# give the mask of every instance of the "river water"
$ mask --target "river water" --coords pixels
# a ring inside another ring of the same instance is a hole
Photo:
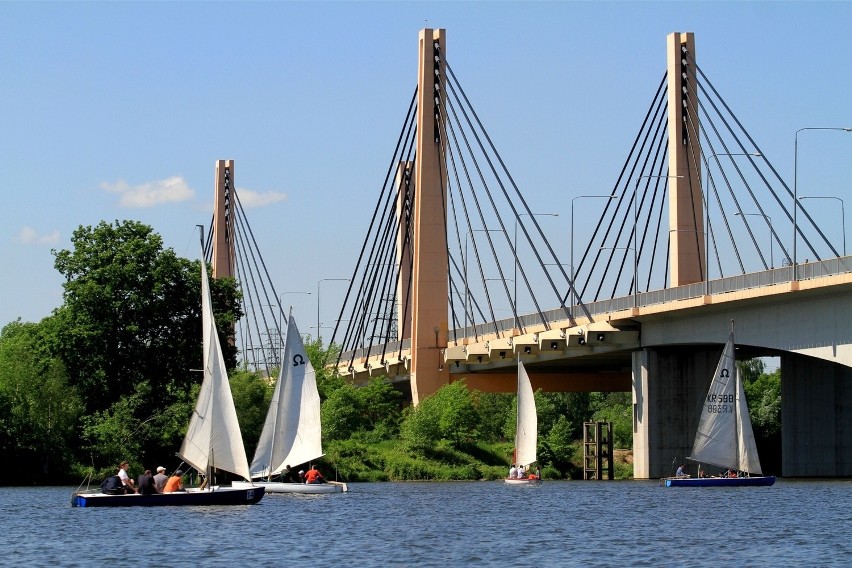
[[[505,486],[502,482],[412,483],[352,483],[349,493],[317,496],[267,495],[258,505],[225,507],[71,508],[71,487],[27,488],[0,488],[0,564],[12,566],[313,566],[508,566],[850,566],[852,560],[852,481],[779,481],[771,488],[663,488],[654,481],[586,481],[546,482],[538,487]]]

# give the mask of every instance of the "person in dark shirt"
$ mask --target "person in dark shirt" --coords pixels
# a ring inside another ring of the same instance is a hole
[[[146,469],[143,474],[138,480],[138,490],[141,495],[150,495],[159,493],[156,487],[151,470]]]

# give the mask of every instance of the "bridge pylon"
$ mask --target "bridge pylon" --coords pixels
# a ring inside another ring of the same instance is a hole
[[[445,117],[444,110],[445,76],[443,63],[445,55],[446,30],[426,28],[419,33],[419,50],[417,131],[413,202],[411,292],[411,356],[410,379],[412,397],[414,405],[449,382],[449,369],[443,365],[441,350],[446,347],[448,334],[448,288],[449,259],[447,239],[446,155],[441,141]]]
[[[698,115],[698,96],[695,70],[689,71],[695,64],[695,42],[693,32],[668,34],[667,40],[668,120],[669,169],[668,173],[670,192],[669,217],[669,236],[671,260],[670,269],[670,286],[675,287],[704,281],[706,230],[704,223],[704,206],[702,194],[700,158],[701,154]]]
[[[232,204],[234,183],[234,160],[217,160],[215,170],[214,213],[213,217],[212,236],[213,249],[212,258],[212,278],[229,277],[235,277],[234,220]]]

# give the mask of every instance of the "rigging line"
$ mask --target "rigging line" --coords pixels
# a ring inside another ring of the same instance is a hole
[[[390,190],[388,186],[391,175],[400,160],[397,156],[402,156],[404,151],[404,144],[410,144],[413,137],[415,113],[411,112],[417,109],[414,105],[416,98],[416,90],[404,124],[398,140],[373,213],[370,224],[359,254],[353,274],[353,278],[350,281],[332,336],[332,342],[337,335],[338,329],[348,306],[352,303],[353,316],[346,327],[343,340],[341,344],[346,346],[358,340],[354,336],[357,323],[354,314],[358,309],[358,299],[352,296],[353,288],[356,284],[356,277],[364,260],[364,256],[371,241],[377,238],[378,232],[376,225],[384,201],[386,211],[389,206],[388,201],[396,194],[396,190]],[[376,234],[372,233],[376,228]]]
[[[491,172],[501,189],[503,195],[516,218],[520,217],[497,171],[468,115],[467,111],[468,107],[476,119],[476,113],[465,96],[465,102],[467,106],[460,104],[461,112],[488,165]],[[513,252],[513,259],[517,257],[515,249],[506,227],[485,180],[478,162],[473,157],[476,170],[485,189],[486,194],[502,231],[510,248]],[[549,243],[544,236],[543,232],[528,206],[520,194],[519,190],[515,187],[517,195],[521,197],[522,202],[527,212],[556,263],[567,280],[569,279]],[[544,314],[526,276],[523,271],[521,273],[541,321],[547,330],[551,328],[550,323]],[[569,320],[574,324],[573,316],[561,300],[561,295],[555,285],[549,273],[545,270],[545,277],[549,282],[556,298],[561,301],[561,306]],[[487,234],[489,244],[495,259],[501,281],[503,281],[506,294],[510,297],[508,288],[505,284],[506,279],[502,267],[497,258],[491,236]],[[455,104],[449,108],[459,123],[463,139],[468,149],[468,153],[473,156],[470,143],[465,132],[461,127],[461,123],[455,111]],[[533,247],[533,252],[538,260],[540,265],[544,263],[538,252],[537,248]],[[529,243],[532,241],[525,227],[521,225],[522,230]],[[477,117],[477,124],[487,140],[488,136]],[[455,87],[452,82],[448,82],[450,92],[455,93]],[[504,165],[503,173],[514,183]],[[500,159],[492,143],[491,148],[499,160]],[[486,295],[490,303],[490,297],[486,288]],[[478,201],[476,201],[478,211],[479,210]],[[461,99],[456,98],[461,104]]]
[[[737,211],[742,215],[743,211],[740,201],[729,180],[727,173],[723,167],[720,158],[727,157],[739,174],[740,180],[746,182],[733,156],[728,155],[729,148],[719,134],[712,119],[705,110],[706,121],[713,130],[725,152],[717,154],[712,141],[708,136],[704,136],[708,146],[712,150],[715,157],[719,172]],[[725,226],[730,244],[734,250],[737,261],[740,267],[740,273],[745,275],[746,269],[738,245],[738,241],[735,237],[730,223],[722,204],[721,195],[717,194],[717,207]],[[745,225],[754,246],[765,265],[765,261],[758,244],[748,225]],[[708,166],[708,173],[714,188],[716,187],[709,163]],[[754,194],[749,190],[753,203],[755,199]]]
[[[278,303],[278,296],[272,279],[262,257],[259,253],[260,249],[254,236],[253,232],[246,216],[236,188],[233,188],[231,192],[234,198],[235,204],[234,210],[236,214],[236,218],[243,220],[247,233],[250,238],[252,249],[254,251],[258,251],[257,257],[260,257],[260,264],[263,270],[262,272],[272,291],[273,299]],[[255,266],[258,270],[258,274],[260,274],[260,269],[257,265],[257,261],[252,254]],[[268,294],[265,294],[266,301],[272,305]],[[287,322],[286,315],[283,321]],[[264,285],[264,293],[266,291]]]
[[[745,177],[738,161],[733,156],[729,155],[731,149],[719,132],[715,123],[704,108],[702,107],[708,123],[725,151],[722,155],[728,157],[740,180],[745,187],[753,205],[759,210],[761,216],[765,216],[764,209]],[[728,179],[727,173],[723,169],[717,155],[717,161],[723,179],[740,215],[746,220],[738,197]],[[723,116],[717,110],[717,115],[728,128],[728,132],[732,135],[740,148],[747,157],[754,170],[759,172],[752,157],[745,150]],[[769,267],[764,255],[748,223],[745,222],[746,229],[765,269]],[[736,245],[736,240],[729,229],[729,236],[737,254],[743,275],[745,271],[743,262],[739,255],[739,251]],[[705,136],[709,145],[712,146],[709,136]],[[725,217],[726,226],[730,227]],[[723,216],[725,211],[720,209]]]
[[[474,296],[470,296],[471,305],[469,314],[474,320],[477,312],[481,321],[486,321],[486,316],[478,302]],[[451,258],[452,267],[458,274],[460,280],[463,280],[462,271],[455,259]],[[458,286],[455,286],[455,293],[457,297],[463,297],[463,292],[459,290]],[[458,321],[457,329],[462,329],[462,324]]]
[[[591,236],[587,241],[587,246],[581,257],[580,263],[575,269],[575,280],[581,271],[592,248],[595,243],[605,243],[613,229],[615,217],[623,204],[629,209],[629,203],[626,199],[629,181],[635,173],[636,166],[647,143],[648,134],[656,116],[656,122],[661,122],[663,114],[661,110],[665,108],[666,100],[663,89],[666,82],[666,75],[664,74],[636,136],[610,195],[619,196],[619,187],[624,185],[616,204],[612,204],[612,199],[607,200],[604,210]],[[599,247],[595,250],[594,259],[588,271],[589,276],[594,274],[599,262],[604,263],[605,253]],[[591,281],[588,277],[580,290],[578,297],[582,298]],[[612,220],[600,239],[599,235],[602,231],[604,220],[610,215]],[[595,295],[595,301],[599,298],[603,279],[600,279],[598,288]],[[611,205],[613,209],[611,215],[609,211]],[[628,167],[633,165],[628,173]],[[605,267],[603,273],[608,272]]]
[[[756,151],[761,153],[764,158],[764,162],[777,179],[787,191],[789,198],[794,199],[795,195],[780,176],[767,158],[765,153],[759,147],[742,125],[739,120],[700,68],[696,65],[697,72],[701,73],[716,96]],[[800,203],[796,202],[792,207],[798,207],[802,212],[810,223],[811,228],[816,230],[831,249],[835,255],[839,256],[811,216],[807,211]],[[764,177],[762,172],[758,169],[758,174],[763,180],[776,200],[781,209],[786,215],[789,222],[793,225],[793,218],[791,213],[784,205]],[[803,231],[803,223],[796,224],[796,230],[799,234],[813,255],[818,258],[819,256]]]
[[[653,268],[655,264],[657,251],[662,247],[666,252],[666,260],[664,268],[659,275],[662,280],[660,289],[665,289],[668,279],[668,252],[670,248],[669,243],[667,238],[665,247],[660,246],[659,239],[662,234],[663,218],[665,209],[666,197],[669,194],[670,184],[665,182],[661,191],[655,189],[652,197],[652,201],[648,213],[648,223],[650,226],[651,220],[651,215],[654,210],[658,212],[657,216],[655,245],[651,250],[651,255],[647,272],[646,290],[650,290],[651,280],[654,273]],[[662,149],[662,161],[665,162],[668,155],[668,146],[667,141],[658,150]],[[656,207],[657,196],[660,196],[660,206]]]
[[[450,191],[448,195],[452,214],[453,226],[455,228],[456,244],[459,251],[462,246],[458,221],[458,212],[456,208],[456,202],[455,193],[461,194],[461,184],[458,178],[458,171],[454,163],[455,158],[452,152],[452,146],[449,146],[448,152],[456,179],[456,187],[459,188],[456,192]],[[448,304],[450,309],[451,321],[457,320],[454,300],[454,296],[452,292],[453,283],[452,262],[452,256],[449,252],[449,236],[447,237],[448,245],[448,278],[449,282],[448,299]],[[453,341],[457,341],[456,329],[453,325]],[[448,328],[448,342],[449,340],[449,330]],[[445,133],[445,139],[447,138]]]
[[[663,175],[668,154],[667,137],[661,136],[656,148],[654,161],[656,165],[656,177],[647,179],[648,182],[655,180],[651,204],[655,203],[660,190],[660,184],[662,183],[665,192],[665,188],[669,187],[669,178]],[[635,221],[639,226],[643,227],[641,235],[641,246],[634,242],[634,246],[638,246],[636,253],[638,257],[637,263],[641,264],[642,258],[646,248],[646,243],[651,220],[651,209],[648,208],[646,223],[641,222],[641,217],[645,209],[645,204],[648,194],[648,186],[651,184],[646,182],[645,189],[642,194],[642,199],[638,203],[638,208],[637,217]],[[642,292],[636,273],[634,276],[634,289],[637,294]],[[647,263],[648,268],[647,272],[649,276],[648,281],[650,283],[650,277],[653,267],[653,263]],[[637,240],[639,237],[638,227],[635,231]],[[638,195],[633,198],[639,199]],[[648,287],[644,290],[647,291]]]
[[[464,109],[469,108],[474,119],[507,178],[542,239],[543,243],[547,248],[551,258],[566,281],[571,282],[570,278],[565,271],[550,243],[544,236],[543,232],[505,164],[478,117],[469,100],[448,63],[445,66],[462,96],[465,104],[462,109],[465,118],[471,130],[479,145],[483,150],[485,158],[505,198],[515,217],[519,217],[518,212],[502,180],[498,175],[493,163],[485,149],[467,113]],[[561,308],[572,325],[576,323],[573,315],[566,305],[549,272],[545,270],[544,274],[555,296],[559,300]],[[539,315],[546,329],[550,329],[550,323],[544,315],[535,295],[530,291],[531,298]],[[538,249],[534,247],[533,252],[540,266],[544,264]],[[532,242],[526,227],[522,226],[522,230],[528,242]],[[593,318],[583,304],[583,309],[591,322]],[[454,91],[453,82],[448,81],[449,88]],[[501,217],[498,214],[498,220],[505,231]]]
[[[414,205],[412,199],[414,188],[411,187],[411,175],[409,174],[406,179],[405,226],[405,241],[402,249],[407,251],[406,257],[407,259],[406,274],[408,275],[406,287],[405,301],[403,307],[402,314],[398,314],[397,318],[402,324],[403,329],[398,329],[397,333],[398,347],[397,359],[402,362],[402,353],[405,331],[411,324],[412,318],[410,312],[411,307],[410,304],[413,291],[413,258],[411,220],[413,217],[413,209]],[[399,281],[402,275],[402,261],[400,258],[400,266],[397,272],[397,290],[400,286]]]
[[[685,94],[686,100],[686,111],[683,116],[686,128],[688,144],[686,158],[692,167],[687,167],[689,189],[690,205],[692,216],[692,225],[695,229],[693,235],[696,254],[699,266],[699,274],[703,280],[704,265],[700,262],[701,258],[700,252],[703,239],[698,230],[703,223],[702,215],[703,209],[699,212],[698,207],[701,201],[696,202],[694,184],[698,184],[699,194],[703,198],[703,188],[701,184],[701,175],[700,159],[695,150],[697,145],[700,153],[701,147],[701,142],[699,124],[697,123],[698,103],[687,89]],[[698,179],[694,180],[692,177],[693,171],[698,173]],[[669,232],[669,242],[672,236]],[[695,143],[691,143],[694,139]]]
[[[398,223],[396,216],[400,199],[400,185],[394,182],[393,189],[388,191],[383,216],[384,224],[377,227],[374,241],[366,261],[356,296],[354,300],[353,311],[348,329],[348,333],[353,345],[356,349],[360,340],[365,336],[369,313],[374,307],[367,302],[367,298],[373,295],[375,283],[371,281],[376,279],[382,265],[387,264],[388,251],[393,248],[399,235],[392,233],[392,227]],[[409,125],[405,147],[400,148],[399,158],[394,159],[399,169],[399,163],[416,164],[411,158],[414,152],[413,148],[416,138],[413,120]],[[356,315],[359,309],[364,312],[359,316]],[[384,237],[380,227],[384,227]]]
[[[758,210],[760,214],[766,216],[762,202],[755,195],[741,171],[737,163],[732,160],[734,167],[737,171],[741,180],[746,187],[752,198],[752,202]],[[771,186],[756,164],[753,158],[749,155],[749,160],[753,167],[763,182],[765,186],[773,196],[776,202],[786,214],[786,208],[780,200],[777,194]],[[783,258],[790,258],[786,248],[775,230],[775,226],[770,223],[770,232],[772,237],[772,241],[777,244],[782,252]],[[822,237],[823,241],[836,256],[840,256],[819,227],[814,227],[817,233]],[[725,124],[729,133],[731,133],[740,148],[746,154],[745,149],[736,137],[727,121],[718,113],[718,109],[713,105],[715,110]],[[768,266],[757,244],[752,236],[753,241],[761,257],[764,267]],[[715,124],[711,123],[713,128],[726,150],[729,150],[716,129]],[[809,246],[814,255],[818,258],[820,257],[808,241]],[[771,166],[766,157],[761,154],[764,163]],[[708,114],[705,109],[705,116]]]
[[[630,244],[633,236],[633,213],[632,209],[634,194],[638,194],[637,184],[630,185],[629,180],[642,178],[634,175],[648,170],[653,148],[658,147],[662,142],[667,123],[667,100],[662,90],[657,92],[656,107],[654,115],[647,115],[626,162],[623,171],[630,171],[627,177],[620,176],[621,194],[617,206],[612,212],[612,220],[598,243],[607,243],[613,235],[612,241],[616,246],[623,241],[625,231],[629,233],[628,241],[624,248],[621,266],[617,271],[610,298],[614,298],[624,269],[629,249],[625,247]],[[600,261],[603,265],[602,272],[604,276],[608,275],[618,253],[614,248],[605,253],[603,248],[599,248],[588,274],[593,274]],[[606,278],[600,278],[594,296],[594,301],[600,300]],[[596,230],[583,257],[583,263],[592,245],[598,238],[599,229]],[[582,290],[584,295],[591,279],[587,279]],[[624,205],[620,219],[616,218]],[[632,283],[628,292],[633,289]],[[613,191],[619,191],[617,186]]]
[[[359,306],[363,306],[362,298],[370,261],[376,258],[374,252],[376,242],[380,237],[377,229],[376,237],[365,267],[354,302],[351,315],[344,340],[351,349],[352,357],[349,363],[350,368],[354,363],[354,359],[359,349],[358,344],[359,339],[364,333],[363,328],[365,315],[358,316]],[[411,180],[410,173],[415,166],[415,161],[412,157],[415,136],[411,127],[406,137],[407,149],[402,147],[400,158],[395,160],[397,164],[404,163],[408,165],[406,170],[408,174],[404,177],[404,186],[407,193],[403,204],[407,209],[401,212],[403,216],[407,215],[410,221],[413,208]],[[385,219],[395,218],[400,200],[400,192],[402,188],[395,182],[393,194],[389,194],[385,209],[390,208],[391,212],[384,215]],[[406,238],[408,242],[409,265],[410,264],[411,254],[410,244],[411,240],[410,228],[406,227]],[[396,240],[391,241],[391,237],[386,237],[385,242],[390,246]],[[373,266],[377,266],[384,263],[374,262]],[[344,307],[340,312],[343,316]],[[400,356],[402,346],[400,342]],[[410,291],[410,278],[409,280],[409,293]],[[403,222],[401,218],[398,222]],[[361,310],[365,312],[370,310]],[[407,298],[407,302],[411,300]]]
[[[406,117],[403,123],[393,154],[394,157],[398,154],[406,131],[411,129],[411,121],[413,114],[413,110],[416,109],[417,88],[415,88],[409,106]],[[358,257],[353,275],[357,272],[372,231],[373,224],[382,202],[381,193],[376,204],[368,231]],[[391,175],[396,165],[396,161],[392,159],[388,167],[383,185],[382,186],[382,192],[386,188]],[[354,277],[350,282],[341,310],[340,317],[344,314],[343,310],[347,304],[354,281]],[[338,318],[332,333],[332,343],[336,335],[341,318]]]
[[[382,192],[385,202],[382,214],[374,219],[371,229],[375,228],[375,232],[366,261],[363,265],[363,270],[357,284],[357,291],[353,299],[352,312],[345,337],[345,343],[356,348],[366,332],[366,313],[358,314],[361,309],[369,311],[365,306],[374,284],[377,269],[383,262],[382,251],[387,249],[392,238],[389,233],[392,225],[390,220],[394,216],[397,209],[399,197],[399,189],[395,181],[392,189],[385,187]],[[397,165],[403,160],[395,156],[394,161]],[[345,309],[345,305],[341,310],[341,316]]]
[[[235,216],[234,228],[232,234],[235,247],[234,254],[237,265],[242,271],[242,282],[246,285],[242,287],[246,293],[243,299],[251,306],[251,313],[261,346],[261,356],[265,370],[269,373],[270,367],[266,354],[266,350],[263,346],[263,339],[261,329],[268,335],[269,326],[266,320],[266,312],[262,309],[259,310],[264,327],[261,328],[257,320],[257,314],[258,308],[262,308],[260,295],[257,290],[257,285],[255,277],[255,273],[251,271],[251,266],[246,267],[247,258],[251,254],[246,250],[246,246],[242,239],[238,238],[238,231],[243,230],[241,220]],[[251,294],[252,290],[254,291],[254,298],[258,306],[253,303]],[[255,358],[254,363],[257,367],[257,358]],[[252,348],[252,356],[254,357],[254,351]],[[240,254],[236,254],[239,249]]]
[[[729,240],[734,251],[742,272],[744,275],[745,271],[736,240],[733,235],[728,219],[724,212],[720,193],[717,189],[716,182],[712,175],[709,160],[705,157],[704,159],[706,168],[708,172],[708,187],[715,198],[717,209],[722,222],[727,232]],[[721,262],[721,257],[711,219],[708,223],[711,239],[716,254],[718,270],[720,277],[724,277],[724,273]],[[721,171],[721,164],[719,160],[719,155],[715,155],[715,150],[709,138],[705,137],[706,144],[712,152],[711,157],[715,156],[716,161]],[[722,176],[727,184],[727,182],[723,172]]]
[[[458,135],[452,121],[448,119],[447,123],[449,128],[448,133],[451,139],[455,143],[465,175],[468,187],[472,195],[473,204],[478,214],[479,220],[488,239],[493,258],[496,258],[496,251],[490,236],[492,229],[488,229],[476,192],[467,164],[461,157],[462,153]],[[480,278],[484,285],[485,276],[474,233],[477,229],[473,229],[467,206],[467,202],[464,198],[464,193],[460,191],[465,218],[470,234],[471,245],[474,253],[474,258],[480,273]],[[478,173],[481,182],[485,185],[485,181],[474,156],[470,145],[467,141],[464,131],[461,130],[462,139],[466,142],[467,154],[471,158]],[[468,260],[467,249],[461,252],[464,254],[466,298],[470,292],[468,284]],[[484,291],[491,316],[491,321],[496,321],[488,288],[484,286]],[[455,111],[455,105],[448,101],[447,107],[453,118],[457,118]],[[455,159],[452,164],[455,166]],[[473,332],[476,333],[476,327]]]
[[[210,229],[205,236],[205,242],[203,250],[204,254],[204,258],[207,263],[212,262],[212,256],[213,228],[215,220],[215,214],[211,218],[210,226],[209,224]]]
[[[252,284],[255,289],[256,299],[259,303],[264,302],[268,305],[273,306],[277,305],[280,311],[279,301],[273,286],[273,300],[270,299],[266,289],[266,281],[272,287],[271,279],[267,271],[265,271],[267,281],[262,280],[262,274],[258,265],[257,258],[261,255],[254,253],[258,250],[256,242],[252,241],[256,247],[253,249],[248,248],[242,239],[238,239],[239,234],[245,235],[247,227],[250,232],[250,227],[242,209],[237,200],[238,207],[235,208],[234,238],[235,246],[240,247],[243,252],[244,258],[249,259],[249,257],[254,265],[255,271],[252,271],[250,263],[249,268],[252,278]],[[264,327],[268,332],[269,325],[266,319],[265,311],[261,310]],[[273,318],[276,331],[281,337],[281,332],[277,318]],[[263,299],[257,290],[257,285],[256,280],[260,280],[261,289],[264,291]],[[261,257],[261,265],[264,261]]]

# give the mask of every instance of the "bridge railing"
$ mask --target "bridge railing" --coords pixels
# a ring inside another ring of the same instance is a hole
[[[793,278],[793,266],[785,267],[723,278],[676,287],[657,290],[628,296],[596,301],[585,305],[592,316],[632,309],[636,303],[639,307],[656,305],[702,297],[707,293],[715,295],[791,282]],[[848,256],[796,265],[797,280],[807,280],[852,272],[852,257]],[[453,329],[449,333],[449,339],[490,335],[498,331],[501,335],[514,329],[516,322],[515,317]],[[391,342],[341,353],[341,361],[378,355],[384,351],[388,360],[396,360],[396,354],[410,348],[410,338],[399,342]],[[519,316],[518,321],[524,328],[568,320],[563,309],[559,308],[543,312]],[[581,313],[577,306],[568,306],[576,314]]]

